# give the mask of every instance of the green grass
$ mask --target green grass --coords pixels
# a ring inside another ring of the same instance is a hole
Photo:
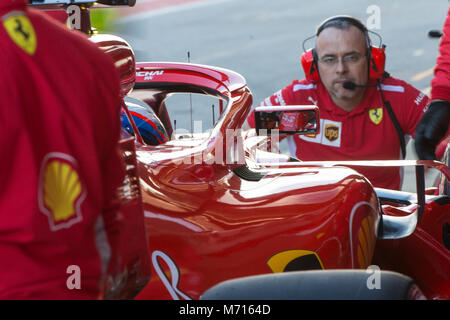
[[[117,29],[117,25],[113,22],[118,18],[118,10],[111,8],[105,9],[92,9],[90,13],[91,17],[91,25],[100,32],[107,31],[114,31]]]

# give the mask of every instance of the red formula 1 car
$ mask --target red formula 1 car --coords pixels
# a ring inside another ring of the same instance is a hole
[[[331,269],[365,269],[372,265],[406,274],[415,280],[427,298],[450,299],[450,268],[449,240],[450,202],[443,190],[450,175],[449,168],[440,162],[406,161],[354,162],[300,162],[293,159],[280,163],[285,156],[268,152],[263,149],[277,135],[265,135],[246,137],[241,128],[252,104],[252,97],[243,77],[234,72],[219,68],[189,64],[169,63],[136,63],[136,85],[132,95],[139,98],[158,115],[162,116],[162,125],[171,133],[173,129],[165,102],[173,95],[183,93],[208,95],[219,99],[220,117],[208,133],[172,133],[169,141],[156,146],[147,145],[136,135],[137,158],[144,204],[145,219],[153,271],[151,280],[136,298],[143,299],[198,299],[206,290],[222,281],[247,276],[289,271]],[[413,166],[417,169],[417,194],[373,188],[369,181],[351,168],[359,165],[386,166]],[[294,129],[296,133],[310,133],[320,129],[315,124],[319,123],[317,107],[289,107],[284,115],[278,115],[280,120],[292,117],[296,112],[309,120],[300,122]],[[442,171],[441,195],[425,196],[423,166],[432,166]],[[273,112],[262,110],[262,114],[267,116]],[[203,106],[203,113],[210,109]]]
[[[258,135],[240,130],[252,105],[252,95],[243,77],[236,72],[216,67],[177,63],[136,63],[135,73],[128,70],[135,63],[132,51],[126,42],[116,37],[92,36],[93,40],[114,58],[121,72],[123,93],[129,93],[123,104],[124,123],[123,138],[127,141],[134,136],[148,248],[148,257],[151,261],[151,279],[135,298],[140,299],[190,299],[227,297],[209,289],[225,281],[225,289],[231,297],[265,298],[276,292],[271,275],[286,275],[290,278],[276,278],[275,282],[286,293],[278,297],[287,299],[288,287],[298,279],[307,279],[307,292],[312,293],[319,287],[318,295],[297,295],[308,298],[360,298],[373,297],[372,292],[385,292],[379,298],[400,298],[388,294],[399,287],[394,284],[371,287],[365,275],[366,269],[390,270],[409,276],[418,285],[408,285],[400,295],[404,298],[450,299],[450,201],[448,195],[450,169],[444,163],[433,161],[303,162],[270,151],[271,144],[276,144],[276,131],[285,120],[283,134],[307,134],[318,132],[319,115],[316,106],[294,106],[283,110],[258,109]],[[374,188],[368,180],[353,169],[362,166],[411,166],[415,168],[417,179],[417,193],[410,193]],[[432,192],[424,188],[424,167],[433,167],[441,172],[440,185]],[[210,131],[201,130],[194,118],[197,114],[204,124],[212,118]],[[263,295],[253,284],[266,284]],[[236,290],[250,290],[249,296],[239,295]],[[342,293],[345,288],[358,288],[346,295]],[[228,285],[231,279],[238,279],[238,286]],[[184,105],[187,111],[179,112],[179,105]],[[206,98],[200,106],[197,97]],[[180,101],[175,98],[181,95],[187,99]],[[188,125],[180,129],[183,119]],[[328,286],[323,289],[324,279]]]

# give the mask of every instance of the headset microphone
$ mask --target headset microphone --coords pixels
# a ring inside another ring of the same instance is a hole
[[[343,83],[343,87],[348,90],[354,90],[358,87],[364,87],[362,88],[371,87],[377,86],[377,84],[367,85],[359,85],[355,83],[350,81],[347,81]]]

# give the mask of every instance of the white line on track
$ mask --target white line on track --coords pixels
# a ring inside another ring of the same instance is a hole
[[[415,74],[410,80],[416,82],[424,79],[428,77],[433,75],[434,71],[434,67],[433,67],[429,69],[419,73]]]

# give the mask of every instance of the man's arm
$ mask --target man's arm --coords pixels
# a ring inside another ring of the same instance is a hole
[[[435,69],[435,76],[432,81],[432,87],[431,94],[432,102],[419,123],[416,130],[415,145],[416,151],[419,159],[428,160],[436,159],[435,151],[438,144],[445,136],[449,128],[450,120],[450,7],[449,9],[443,30],[443,37],[441,41],[439,49],[440,55],[437,60],[437,65]]]
[[[415,144],[416,152],[420,160],[436,160],[435,150],[439,143],[445,136],[449,128],[450,118],[450,104],[448,101],[438,100],[433,100],[429,107],[421,119],[416,129]]]
[[[450,101],[450,7],[443,28],[443,35],[439,47],[439,55],[437,59],[437,63],[434,72],[434,77],[431,83],[431,100],[439,100]]]

